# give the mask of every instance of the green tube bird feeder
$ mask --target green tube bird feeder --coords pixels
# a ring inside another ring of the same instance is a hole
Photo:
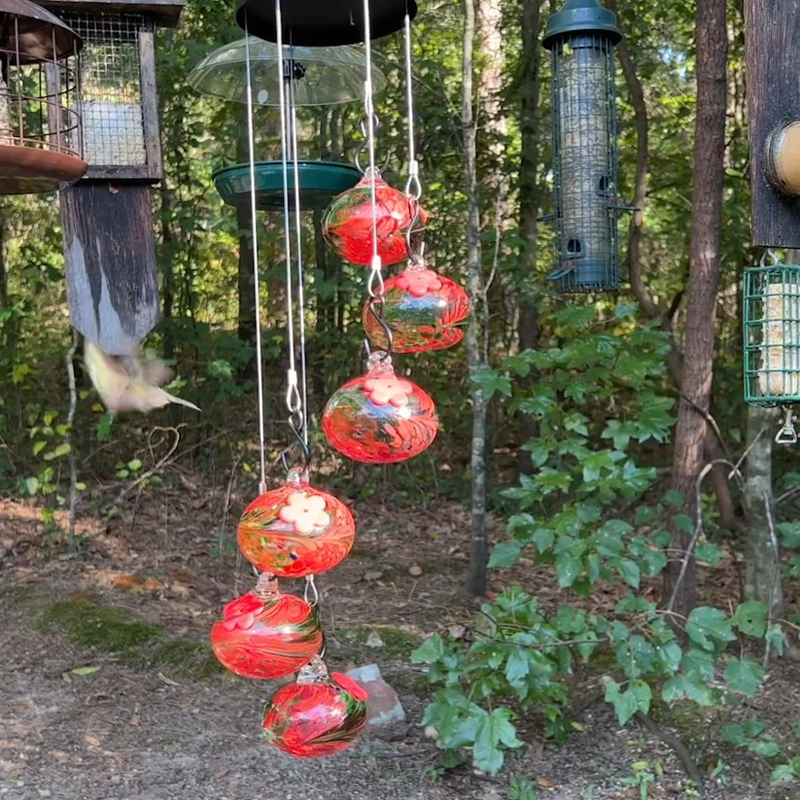
[[[551,218],[555,226],[556,264],[550,276],[562,292],[616,291],[620,285],[617,219],[622,207],[618,205],[618,174],[616,140],[615,46],[622,37],[614,14],[594,0],[568,0],[560,11],[549,18],[543,46],[552,52],[552,165],[554,196],[554,212]]]

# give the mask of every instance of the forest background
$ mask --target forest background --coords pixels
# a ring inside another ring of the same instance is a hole
[[[541,218],[551,213],[549,58],[540,41],[555,0],[441,0],[424,3],[413,28],[415,112],[424,206],[431,216],[425,247],[431,266],[468,287],[475,308],[464,346],[396,361],[436,399],[442,428],[433,449],[407,465],[370,469],[343,461],[327,448],[317,425],[324,402],[354,371],[363,350],[364,269],[341,262],[322,241],[320,213],[306,214],[307,320],[313,441],[320,481],[358,506],[424,516],[452,503],[470,509],[457,533],[465,557],[455,574],[461,591],[486,599],[480,613],[425,638],[413,661],[428,665],[433,690],[424,720],[450,767],[470,762],[486,776],[500,772],[507,751],[520,749],[530,718],[539,734],[561,741],[581,729],[570,714],[573,673],[579,661],[599,670],[603,696],[623,725],[633,719],[672,743],[652,718],[658,708],[689,707],[717,713],[717,742],[756,761],[765,785],[791,784],[800,773],[794,730],[773,730],[750,711],[778,656],[798,658],[795,578],[800,574],[800,526],[795,521],[800,483],[791,448],[772,448],[775,412],[745,407],[742,390],[741,277],[762,255],[749,247],[749,181],[743,9],[740,0],[654,3],[610,0],[624,33],[618,69],[620,193],[625,204],[640,208],[621,222],[625,281],[618,296],[560,296],[546,278],[553,265],[552,230]],[[2,198],[0,210],[0,494],[40,514],[42,552],[81,560],[92,547],[78,519],[125,517],[125,504],[188,486],[223,485],[226,508],[257,493],[254,298],[248,212],[224,206],[210,179],[215,168],[247,159],[243,106],[202,97],[186,87],[186,74],[205,54],[240,36],[227,1],[189,0],[179,28],[159,32],[157,53],[165,180],[154,192],[163,320],[147,344],[176,365],[175,390],[204,409],[201,416],[173,409],[144,416],[106,414],[83,374],[68,322],[57,203],[53,197]],[[276,216],[260,216],[267,425],[272,479],[280,479],[279,453],[292,441],[283,406],[286,346],[282,221]],[[387,181],[402,187],[408,171],[402,40],[398,35],[375,44],[377,63],[389,80],[377,102],[379,158],[388,158]],[[303,110],[301,155],[351,161],[361,141],[361,107]],[[701,759],[678,743],[676,755],[696,792],[725,782],[725,754]],[[279,158],[278,115],[262,108],[254,120],[259,158]],[[232,558],[235,541],[224,523],[213,535],[214,556]],[[635,789],[645,798],[658,777],[651,764],[637,764]],[[520,799],[535,796],[531,780],[512,778]],[[73,392],[65,355],[78,373]]]

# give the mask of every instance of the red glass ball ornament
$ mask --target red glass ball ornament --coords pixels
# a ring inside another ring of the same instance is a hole
[[[392,348],[394,352],[403,353],[442,350],[459,343],[463,338],[463,330],[458,327],[470,314],[470,302],[465,290],[455,282],[427,268],[421,263],[413,263],[402,273],[385,281],[384,287],[383,320],[392,330]],[[388,343],[384,329],[372,313],[368,301],[363,308],[362,321],[368,337],[376,348],[387,349]]]
[[[413,382],[396,377],[389,357],[385,353],[377,352],[370,357],[370,366],[366,375],[347,382],[329,399],[323,414],[323,430],[329,443],[342,454],[358,462],[387,464],[404,461],[419,455],[431,445],[438,431],[438,420],[433,399]]]
[[[322,573],[338,565],[350,553],[355,537],[355,523],[349,509],[335,497],[310,486],[307,475],[301,470],[292,470],[285,484],[276,490],[264,493],[249,504],[243,513],[238,526],[238,544],[245,557],[260,570],[282,578],[298,578]]]
[[[223,620],[216,622],[211,629],[211,643],[214,654],[225,667],[240,676],[255,679],[276,679],[290,675],[309,663],[320,651],[323,645],[323,635],[319,625],[317,613],[305,600],[294,596],[278,593],[276,580],[266,593],[250,592],[226,605],[223,612]]]
[[[322,230],[325,239],[342,258],[354,264],[370,266],[373,258],[373,234],[372,181],[369,170],[357,185],[334,198],[325,213]],[[414,221],[415,209],[418,209],[418,223],[423,227],[429,218],[424,210],[412,198],[388,185],[376,171],[375,178],[376,210],[378,250],[383,265],[395,264],[407,257],[406,233]]]
[[[366,725],[366,691],[348,676],[334,672],[329,679],[323,663],[319,662],[301,671],[296,682],[281,687],[267,703],[262,727],[265,738],[275,747],[297,758],[309,758],[331,755],[348,748]]]

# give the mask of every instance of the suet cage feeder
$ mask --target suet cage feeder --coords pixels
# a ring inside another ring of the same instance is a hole
[[[615,46],[621,38],[614,13],[600,6],[597,0],[567,0],[562,10],[549,18],[543,45],[552,52],[552,159],[556,264],[550,276],[562,292],[616,291],[620,283],[617,220],[621,207],[617,204],[618,178],[616,139]]]
[[[60,19],[45,9],[26,0],[0,0],[0,194],[23,194],[54,191],[62,184],[78,180],[88,167],[82,156],[80,115],[77,109],[79,85],[77,65],[82,39]]]
[[[745,399],[748,404],[767,407],[784,406],[800,403],[800,266],[779,264],[746,269],[744,277],[744,363]]]

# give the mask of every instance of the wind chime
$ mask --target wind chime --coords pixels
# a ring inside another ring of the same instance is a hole
[[[257,322],[256,331],[260,456],[259,496],[244,510],[237,531],[241,551],[260,574],[254,589],[225,606],[222,619],[213,626],[210,639],[217,658],[235,674],[254,679],[276,679],[296,674],[295,680],[279,689],[268,702],[262,724],[267,741],[297,758],[332,754],[348,747],[366,724],[366,691],[348,676],[329,672],[323,660],[325,643],[317,609],[319,597],[313,577],[334,568],[350,553],[356,533],[353,517],[342,501],[310,484],[311,453],[308,435],[301,210],[318,205],[317,178],[303,171],[297,155],[298,54],[304,64],[334,63],[332,52],[357,41],[364,42],[364,134],[369,163],[359,183],[336,197],[325,214],[325,238],[350,261],[370,267],[364,321],[368,337],[378,349],[369,355],[369,374],[346,383],[329,401],[322,424],[330,443],[346,456],[373,463],[391,463],[413,457],[432,444],[438,425],[433,401],[422,389],[394,374],[390,354],[444,348],[461,340],[456,326],[470,311],[465,293],[456,284],[424,266],[420,225],[427,218],[419,205],[421,187],[414,147],[411,95],[410,23],[417,11],[413,0],[293,2],[283,14],[280,0],[267,4],[253,0],[240,0],[236,19],[246,32],[243,44],[249,154],[246,188],[251,213]],[[288,369],[286,384],[287,420],[302,454],[302,464],[289,468],[285,484],[267,492],[259,293],[257,208],[274,208],[273,166],[260,170],[255,158],[253,113],[256,100],[269,105],[271,91],[252,67],[272,60],[281,119],[281,187],[286,267]],[[383,36],[405,27],[409,108],[409,179],[405,194],[384,184],[375,167],[375,119],[373,101],[376,79],[371,53],[372,31]],[[211,56],[194,72],[193,85],[206,91],[220,76]],[[280,592],[279,578],[306,579],[304,598]],[[382,266],[408,258],[409,264],[402,274],[383,282]],[[242,177],[224,185],[231,189],[229,202],[241,202]],[[276,45],[266,57],[251,33]],[[228,82],[225,97],[241,90]],[[295,351],[296,336],[299,340],[299,360]],[[294,232],[289,220],[294,210]],[[263,54],[254,61],[253,51]]]

